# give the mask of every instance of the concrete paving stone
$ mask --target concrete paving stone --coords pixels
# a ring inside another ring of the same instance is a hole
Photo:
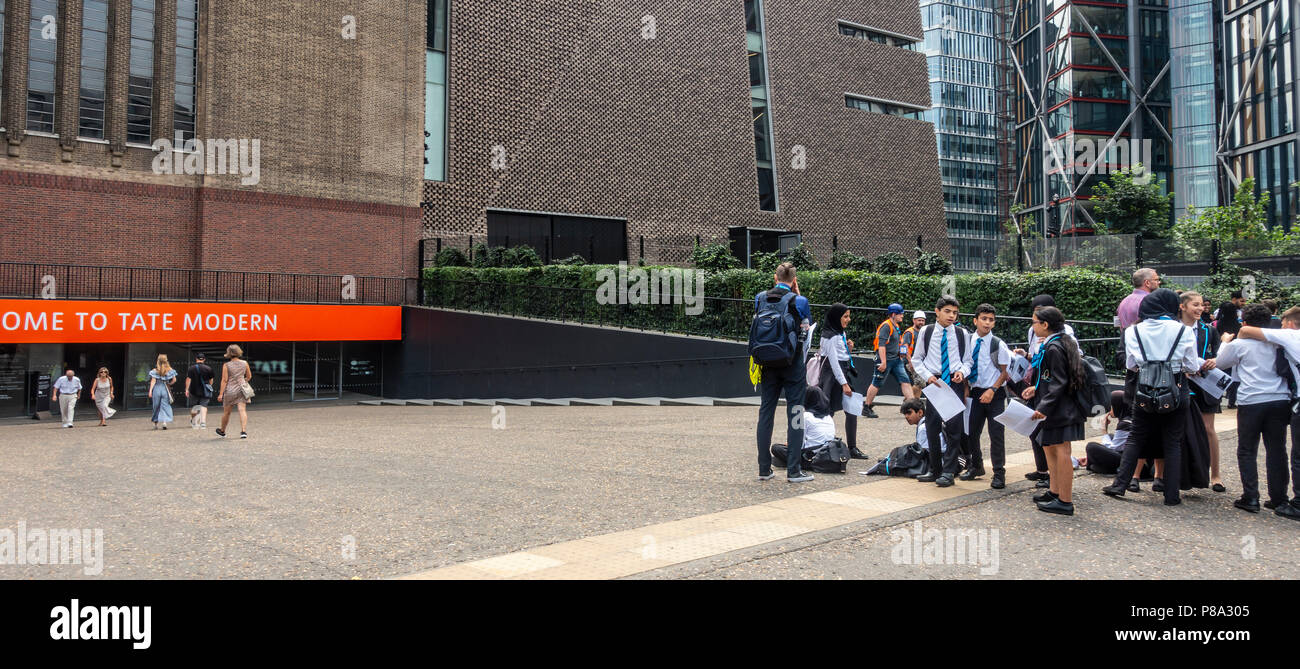
[[[570,401],[570,406],[579,407],[608,406],[613,406],[613,398],[575,398]]]
[[[411,405],[428,406],[435,406],[435,400],[421,399],[411,399],[406,402]]]
[[[496,399],[492,401],[495,406],[531,406],[531,400],[508,399]]]
[[[566,407],[571,405],[571,399],[566,398],[562,399],[532,398],[528,400],[531,406],[564,406]]]
[[[686,398],[664,398],[660,400],[660,406],[714,406],[714,399],[710,397],[688,397]]]
[[[752,406],[756,407],[761,405],[761,398],[757,396],[751,397],[714,398],[713,402],[714,406]]]
[[[407,402],[406,400],[398,399],[384,399],[379,402],[383,405],[392,406],[406,406]]]
[[[612,406],[660,406],[663,398],[653,397],[645,398],[612,398]]]
[[[460,399],[434,399],[432,401],[434,406],[463,406],[464,401]]]
[[[462,406],[495,406],[496,401],[493,399],[486,399],[473,398],[462,400]]]
[[[382,405],[382,400],[363,400],[357,402],[358,405],[373,406],[378,406]]]

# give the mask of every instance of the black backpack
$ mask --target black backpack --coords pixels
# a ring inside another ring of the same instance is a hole
[[[891,476],[914,477],[927,473],[929,461],[925,451],[918,443],[914,442],[909,444],[897,447],[890,452],[889,456],[879,461],[866,472],[869,474],[877,474]]]
[[[778,302],[771,302],[764,299],[752,320],[748,348],[748,353],[760,367],[784,368],[789,366],[794,360],[798,347],[798,328],[795,319],[789,312],[789,304],[798,296],[791,291],[782,296]]]
[[[814,449],[811,459],[806,459],[807,465],[813,472],[822,473],[845,473],[850,454],[847,445],[839,439],[835,438]]]
[[[1181,326],[1169,352],[1164,360],[1151,361],[1147,354],[1136,326],[1131,329],[1144,359],[1139,368],[1134,399],[1134,404],[1141,410],[1148,413],[1165,414],[1175,412],[1181,407],[1185,380],[1173,371],[1171,363],[1172,358],[1177,349],[1186,326]]]

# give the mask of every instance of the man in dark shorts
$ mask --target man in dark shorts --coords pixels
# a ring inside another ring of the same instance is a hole
[[[195,357],[196,362],[191,367],[187,373],[185,385],[186,396],[191,416],[190,422],[193,429],[205,429],[208,406],[214,394],[212,386],[214,374],[210,366],[205,363],[205,355],[200,352]]]

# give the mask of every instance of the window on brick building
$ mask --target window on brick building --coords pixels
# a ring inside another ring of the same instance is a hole
[[[851,95],[845,95],[846,107],[870,112],[890,115],[913,119],[922,120],[926,110],[919,107],[912,107],[906,105]]]
[[[80,86],[79,93],[80,101],[78,135],[85,138],[105,139],[105,109],[109,19],[107,0],[85,0],[83,7]]]
[[[198,9],[196,0],[177,0],[177,33],[175,53],[175,86],[173,118],[175,131],[180,134],[182,140],[194,139],[196,128],[197,84],[197,65],[196,61]]]
[[[28,82],[26,129],[33,132],[53,133],[55,129],[55,74],[57,58],[57,4],[55,0],[32,0],[29,27]]]
[[[425,180],[444,181],[446,176],[447,59],[448,5],[447,0],[428,0],[427,5],[427,30],[425,86],[424,175]]]
[[[770,107],[770,96],[765,49],[763,7],[761,0],[745,0],[748,60],[749,64],[751,105],[755,140],[759,202],[759,209],[766,211],[778,211],[777,187],[773,157],[773,143]]]
[[[844,35],[859,39],[913,51],[917,51],[917,39],[890,32],[883,31],[845,22],[839,22],[839,32]]]
[[[131,143],[152,144],[152,104],[154,81],[155,0],[131,0],[131,12],[127,114],[127,141]]]
[[[4,37],[6,21],[6,11],[5,0],[0,0],[0,72],[3,72]],[[3,99],[2,94],[0,91],[0,103]]]

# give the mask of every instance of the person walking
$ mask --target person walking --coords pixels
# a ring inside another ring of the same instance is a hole
[[[828,413],[832,415],[843,408],[843,401],[854,394],[848,374],[856,377],[858,373],[853,363],[850,352],[853,342],[847,338],[845,331],[851,321],[851,313],[847,306],[837,302],[828,309],[821,330],[820,355],[823,360],[819,388],[828,400]],[[859,450],[857,444],[858,416],[845,411],[846,439],[852,459],[867,459],[866,455]],[[848,376],[845,371],[847,365]]]
[[[1164,455],[1164,504],[1171,506],[1181,503],[1180,493],[1183,441],[1187,426],[1190,401],[1187,375],[1198,372],[1204,363],[1196,354],[1196,338],[1192,330],[1178,321],[1179,298],[1172,290],[1160,288],[1144,298],[1140,308],[1141,322],[1125,330],[1126,369],[1137,371],[1151,363],[1147,372],[1141,372],[1131,389],[1133,424],[1115,482],[1103,489],[1104,494],[1114,497],[1123,497],[1135,472],[1139,459]],[[1159,397],[1144,397],[1140,383],[1142,374],[1150,375],[1152,381],[1170,384],[1152,388],[1149,392],[1158,393]],[[1172,405],[1163,413],[1158,412],[1157,401]]]
[[[1049,470],[1049,491],[1034,497],[1040,511],[1063,515],[1075,515],[1072,500],[1073,466],[1070,453],[1072,441],[1083,439],[1085,416],[1076,398],[1086,379],[1078,347],[1066,340],[1064,316],[1055,306],[1043,306],[1035,310],[1032,319],[1034,331],[1043,342],[1031,366],[1034,377],[1034,385],[1024,390],[1021,397],[1032,402],[1034,410],[1033,419],[1041,421],[1034,431],[1034,439],[1043,446]]]
[[[80,379],[76,377],[74,369],[68,368],[62,376],[54,382],[52,400],[58,404],[63,422],[61,427],[72,428],[75,414],[75,404],[83,387]]]
[[[195,355],[195,364],[188,370],[185,383],[185,392],[191,416],[190,421],[192,429],[205,429],[208,407],[214,392],[212,385],[214,374],[210,366],[206,365],[206,356],[201,352]]]
[[[170,386],[175,382],[177,373],[170,365],[166,354],[160,354],[156,360],[156,367],[149,372],[150,381],[148,390],[152,405],[152,420],[155,430],[161,427],[164,431],[174,418],[172,405],[173,399]]]
[[[936,323],[925,327],[921,332],[914,364],[928,385],[946,384],[960,399],[967,395],[966,378],[970,371],[965,358],[969,345],[967,331],[956,325],[960,304],[954,296],[943,295],[936,302]],[[959,458],[963,436],[964,412],[959,412],[945,421],[937,410],[927,410],[925,414],[929,444],[930,471],[916,480],[923,482],[932,482],[941,487],[952,486],[960,470]],[[945,451],[941,448],[939,436],[945,437],[950,447]]]
[[[107,426],[107,419],[114,415],[115,411],[110,405],[114,397],[113,381],[106,367],[101,367],[97,372],[97,376],[91,387],[91,397],[101,417],[98,426]]]
[[[904,312],[902,305],[894,302],[887,309],[887,317],[877,328],[873,345],[878,361],[871,384],[866,394],[863,415],[869,418],[879,417],[873,410],[874,400],[891,374],[899,383],[904,400],[914,397],[911,378],[901,354],[902,332],[900,328]]]
[[[240,439],[247,439],[247,414],[246,405],[249,400],[243,388],[251,378],[251,370],[246,361],[242,360],[242,348],[232,343],[224,354],[227,361],[223,366],[222,377],[218,399],[223,404],[222,426],[215,431],[217,435],[224,438],[232,411],[237,408],[240,421]]]

